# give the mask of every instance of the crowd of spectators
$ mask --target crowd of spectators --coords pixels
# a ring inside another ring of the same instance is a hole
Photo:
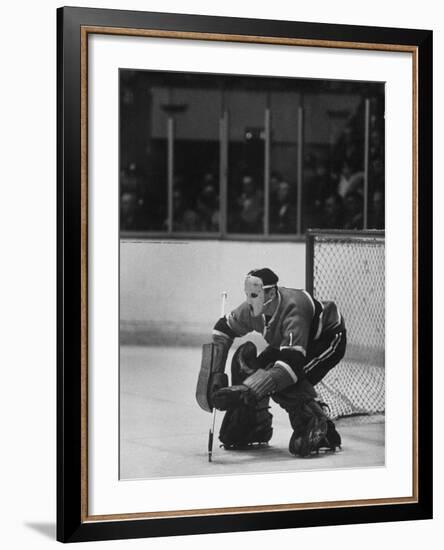
[[[302,215],[301,226],[303,231],[310,227],[321,228],[359,230],[364,227],[364,101],[361,106],[348,122],[334,144],[326,151],[307,154],[304,160],[304,183],[302,193]],[[120,221],[122,230],[163,231],[168,230],[167,182],[154,180],[139,174],[135,165],[131,163],[127,169],[122,171],[120,179],[121,198]],[[172,230],[178,232],[220,232],[220,195],[219,182],[214,173],[209,171],[203,173],[201,180],[189,185],[183,177],[175,176],[173,187],[173,213]],[[228,181],[227,227],[230,234],[260,234],[264,232],[264,187],[251,172],[246,171]],[[368,207],[367,228],[384,229],[384,129],[383,104],[375,98],[371,103],[369,126],[368,169]],[[295,181],[286,181],[279,172],[272,172],[270,178],[269,213],[269,233],[274,234],[295,234],[297,230],[297,185]]]
[[[348,122],[331,150],[330,154],[310,156],[305,162],[306,167],[304,193],[304,227],[347,229],[363,229],[364,219],[364,153],[365,149],[364,142],[365,137],[363,109],[365,104],[364,100],[355,114]],[[368,164],[368,211],[367,228],[383,229],[385,224],[384,145],[384,106],[382,100],[375,98],[370,101]]]
[[[164,221],[167,216],[167,207],[166,200],[167,194],[166,183],[163,178],[154,176],[148,177],[138,169],[137,165],[131,162],[127,167],[122,169],[120,173],[120,229],[124,231],[158,231],[164,229]]]
[[[181,179],[175,179],[173,197],[173,230],[177,231],[196,232],[219,232],[219,188],[218,183],[212,173],[208,172],[203,175],[202,180],[194,196],[187,191],[187,187]]]

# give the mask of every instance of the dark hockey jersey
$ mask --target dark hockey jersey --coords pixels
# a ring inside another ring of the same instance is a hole
[[[288,350],[300,352],[305,358],[311,340],[316,340],[326,333],[338,330],[344,324],[341,315],[335,303],[330,301],[322,302],[314,299],[306,290],[278,287],[278,305],[271,318],[267,318],[264,314],[254,317],[248,303],[244,302],[226,316],[226,321],[231,332],[230,336],[239,337],[253,331],[261,333],[268,344],[281,351]]]

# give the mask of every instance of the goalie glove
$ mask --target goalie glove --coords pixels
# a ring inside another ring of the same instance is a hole
[[[247,377],[242,384],[230,386],[216,391],[213,396],[213,403],[216,408],[220,410],[228,410],[241,404],[250,403],[257,401],[271,394],[282,390],[298,381],[298,378],[290,366],[282,361],[276,361],[272,367],[268,369],[259,368]]]
[[[290,366],[282,361],[277,360],[271,368],[267,369],[258,369],[247,378],[244,381],[244,385],[250,388],[255,398],[259,400],[264,397],[273,393],[280,391],[297,382],[298,378]]]
[[[258,369],[245,379],[244,383],[223,388],[215,392],[213,396],[213,403],[216,408],[220,410],[227,410],[235,408],[242,404],[252,404],[273,392],[276,387],[276,383],[269,372],[263,369]]]
[[[255,399],[258,400],[272,393],[276,390],[276,384],[274,379],[270,372],[263,369],[258,369],[249,376],[244,380],[244,385],[249,388]]]
[[[222,388],[218,390],[213,394],[212,401],[215,408],[222,411],[234,409],[242,405],[254,404],[254,396],[248,387],[244,385],[236,385]]]

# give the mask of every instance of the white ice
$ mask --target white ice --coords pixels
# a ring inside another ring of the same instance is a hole
[[[288,453],[288,442],[292,433],[287,414],[276,404],[272,403],[273,424],[274,432],[269,446],[249,450],[229,451],[219,447],[218,430],[224,413],[217,413],[212,463],[208,461],[207,444],[212,415],[199,408],[195,399],[195,388],[200,365],[201,349],[194,347],[162,347],[122,346],[120,354],[120,479],[126,479],[245,474],[261,472],[281,472],[298,470],[375,467],[384,465],[384,422],[362,423],[346,421],[336,422],[343,441],[342,452],[323,454],[307,459],[296,458]]]

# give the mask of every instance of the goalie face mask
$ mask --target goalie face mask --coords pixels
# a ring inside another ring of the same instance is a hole
[[[272,301],[273,297],[267,300],[265,298],[265,290],[272,288],[276,285],[263,285],[263,281],[258,277],[251,275],[247,275],[244,286],[246,296],[246,300],[250,307],[254,316],[256,317],[262,314],[265,306]]]

